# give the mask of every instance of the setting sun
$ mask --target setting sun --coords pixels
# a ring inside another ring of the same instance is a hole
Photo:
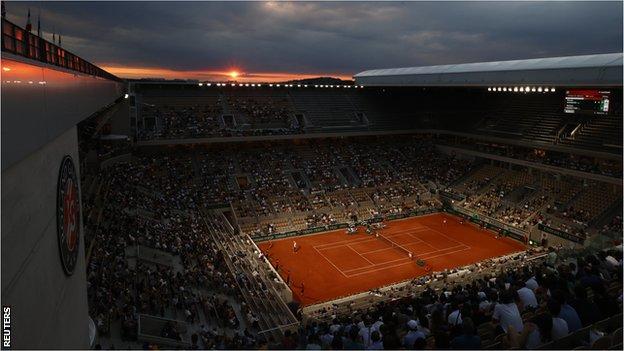
[[[239,72],[237,71],[231,71],[230,73],[229,71],[229,76],[233,79],[235,79],[239,76]]]

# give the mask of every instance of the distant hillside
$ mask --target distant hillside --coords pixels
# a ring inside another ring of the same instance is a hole
[[[316,78],[312,78],[297,80],[293,80],[282,83],[289,84],[293,84],[322,85],[353,85],[355,81],[349,80],[342,80],[337,78],[327,77],[320,77]]]

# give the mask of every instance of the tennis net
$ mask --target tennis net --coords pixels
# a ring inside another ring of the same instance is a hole
[[[378,233],[375,236],[385,242],[394,248],[395,248],[402,252],[407,256],[411,258],[413,257],[413,253],[401,245]]]

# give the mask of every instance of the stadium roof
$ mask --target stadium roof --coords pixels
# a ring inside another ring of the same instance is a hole
[[[603,54],[545,58],[521,60],[486,62],[461,64],[382,69],[364,71],[353,76],[357,84],[372,86],[484,86],[507,85],[523,85],[527,84],[561,86],[622,86],[622,53]]]

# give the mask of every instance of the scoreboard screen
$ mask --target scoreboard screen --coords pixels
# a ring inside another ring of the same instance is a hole
[[[587,114],[605,114],[609,113],[610,91],[594,90],[587,90],[574,89],[566,91],[564,113]]]

